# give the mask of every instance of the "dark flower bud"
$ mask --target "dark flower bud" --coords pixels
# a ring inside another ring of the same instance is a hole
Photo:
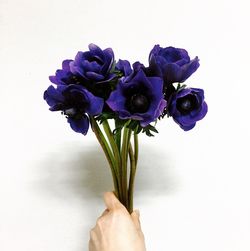
[[[149,101],[147,97],[141,94],[134,94],[129,100],[128,109],[133,113],[139,112],[137,113],[143,113],[147,111],[149,106]]]
[[[176,103],[176,106],[178,110],[179,110],[181,114],[187,114],[194,110],[198,108],[198,102],[195,96],[193,95],[188,95],[182,98],[179,98]]]

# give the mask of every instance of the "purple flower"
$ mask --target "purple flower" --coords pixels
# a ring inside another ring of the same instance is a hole
[[[162,113],[166,105],[166,101],[164,100],[162,90],[163,86],[163,82],[161,78],[157,77],[147,77],[143,71],[144,70],[139,70],[137,74],[127,81],[127,79],[123,78],[118,82],[116,90],[112,92],[107,102],[108,106],[114,111],[118,113],[119,118],[124,119],[131,119],[140,121],[140,125],[143,127],[147,126],[151,122],[156,120]]]
[[[150,74],[162,77],[164,80],[164,84],[167,86],[178,81],[179,83],[183,82],[197,70],[199,66],[199,61],[198,56],[191,60],[186,50],[172,47],[163,48],[156,44],[151,51],[149,57],[149,66],[148,70],[152,73]]]
[[[64,60],[62,63],[62,69],[58,69],[56,72],[55,76],[50,76],[49,78],[51,82],[57,85],[62,85],[77,84],[79,81],[75,75],[70,71],[70,67],[69,64],[74,60]]]
[[[71,128],[76,132],[86,135],[88,131],[89,125],[89,119],[87,114],[91,116],[97,115],[101,113],[103,108],[104,102],[102,98],[96,97],[88,91],[83,87],[79,85],[59,85],[55,89],[51,84],[44,93],[44,98],[50,107],[50,111],[62,111],[64,115],[66,115],[67,119],[70,124]]]
[[[134,78],[139,71],[141,70],[145,73],[146,77],[155,77],[148,74],[147,69],[143,64],[138,61],[132,64],[132,68],[129,62],[128,61],[119,65],[123,66],[119,68],[122,70],[120,71],[124,72],[124,76],[125,78],[124,82],[130,82],[130,80]],[[121,61],[125,61],[127,60],[123,60]]]
[[[128,76],[132,73],[132,69],[129,61],[125,60],[123,60],[119,59],[119,60],[116,64],[115,69],[119,71],[123,74],[123,76],[127,77]]]
[[[191,129],[195,126],[196,122],[202,119],[206,114],[208,110],[207,104],[204,100],[204,92],[202,89],[194,88],[188,88],[186,89],[182,89],[173,95],[170,100],[169,107],[169,115],[173,117],[174,121],[184,130],[187,131]]]
[[[104,49],[106,50],[101,50],[98,46],[94,44],[90,44],[89,47],[89,51],[83,52],[78,52],[76,56],[74,61],[70,62],[70,69],[73,74],[82,77],[85,81],[90,82],[103,82],[108,81],[114,78],[115,76],[116,75],[110,72],[112,68],[114,61],[114,54],[112,49],[110,48]]]

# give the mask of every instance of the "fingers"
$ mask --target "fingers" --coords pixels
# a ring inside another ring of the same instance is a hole
[[[124,207],[117,198],[114,194],[113,192],[108,192],[104,193],[104,201],[108,210],[123,209],[124,209]]]
[[[139,220],[140,216],[139,210],[134,210],[131,215],[131,217],[134,223],[136,228],[139,229],[141,229],[140,218]]]

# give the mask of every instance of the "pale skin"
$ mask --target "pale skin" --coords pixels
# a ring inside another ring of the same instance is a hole
[[[95,226],[90,232],[89,251],[142,251],[146,251],[145,245],[144,236],[142,232],[139,218],[140,216],[138,210],[133,211],[131,215],[127,210],[119,201],[116,197],[113,192],[106,192],[104,195],[104,201],[107,208],[100,217],[99,217]]]

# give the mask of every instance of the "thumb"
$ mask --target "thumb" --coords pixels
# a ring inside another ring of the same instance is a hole
[[[106,206],[108,210],[112,210],[121,208],[125,208],[124,207],[120,202],[113,192],[107,192],[105,193],[104,194],[104,201]]]
[[[140,216],[139,210],[134,210],[131,215],[131,216],[136,228],[139,229],[141,229],[140,218],[139,220]]]

